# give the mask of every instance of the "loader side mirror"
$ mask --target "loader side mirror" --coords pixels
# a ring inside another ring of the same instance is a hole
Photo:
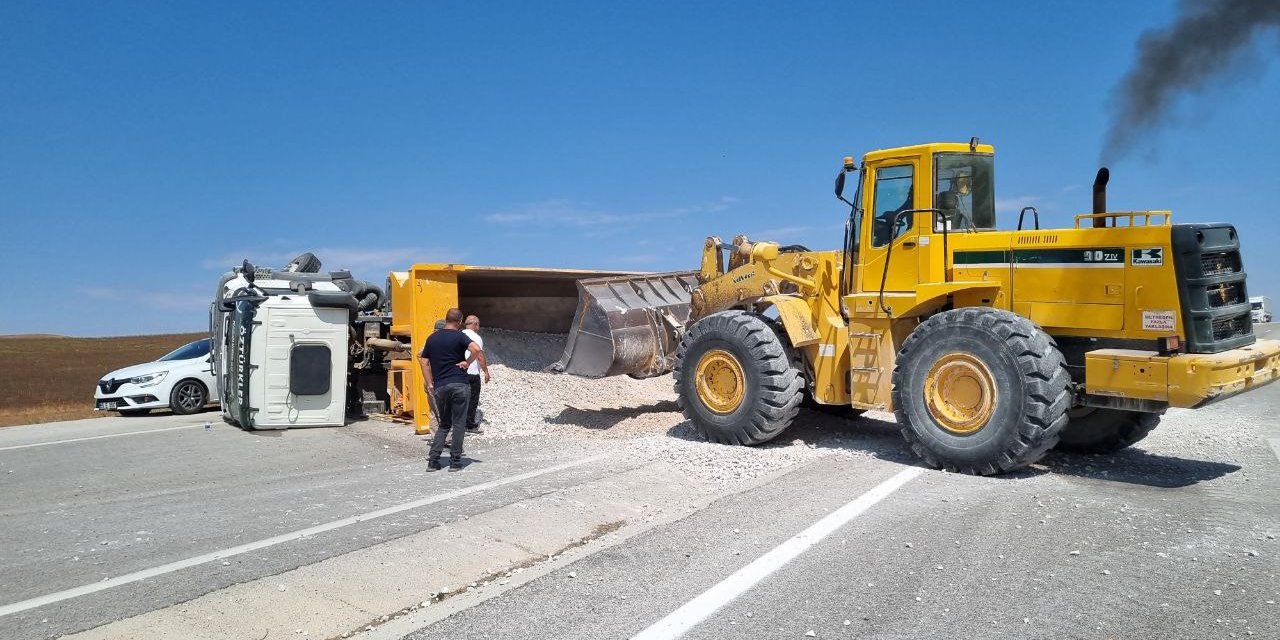
[[[836,175],[834,192],[837,198],[843,199],[843,193],[846,181],[846,172],[842,170]]]

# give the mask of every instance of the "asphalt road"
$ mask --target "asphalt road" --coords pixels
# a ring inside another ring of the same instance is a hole
[[[606,451],[591,440],[472,440],[464,473],[425,473],[422,442],[402,426],[370,422],[343,428],[250,434],[219,422],[217,415],[114,418],[0,430],[0,638],[48,638],[84,631],[87,638],[343,637],[392,638],[623,638],[674,620],[693,638],[883,637],[1280,638],[1280,384],[1196,411],[1170,411],[1161,427],[1139,445],[1112,456],[1051,455],[1031,470],[983,479],[922,469],[897,443],[890,424],[873,417],[850,422],[849,456],[836,451],[751,483],[721,484],[687,479],[678,460],[649,460],[627,454],[625,441]]]
[[[1170,456],[1140,448],[1100,459],[1054,454],[1039,469],[997,478],[980,478],[929,471],[884,499],[693,627],[687,638],[803,638],[811,630],[819,638],[1126,638],[1280,637],[1280,542],[1280,460],[1257,433],[1228,458]],[[847,462],[825,458],[746,493],[728,497],[675,524],[645,534],[412,633],[406,638],[622,638],[646,629],[838,507],[901,470],[909,461]],[[1275,421],[1280,404],[1280,385],[1262,389],[1268,400],[1237,398],[1252,422]]]
[[[428,486],[420,441],[405,436],[406,427],[372,423],[355,428],[253,433],[241,431],[208,414],[194,417],[116,418],[0,430],[0,473],[6,489],[0,493],[0,567],[0,607],[9,605],[398,504],[438,492],[476,485],[562,462],[547,452],[512,446],[494,459],[473,446],[473,462],[464,474],[433,474]],[[619,470],[606,464],[571,469],[433,505],[431,509],[352,524],[331,535],[319,535],[239,556],[228,565],[212,562],[0,617],[0,638],[54,637],[177,603],[236,583],[275,574],[486,511]]]

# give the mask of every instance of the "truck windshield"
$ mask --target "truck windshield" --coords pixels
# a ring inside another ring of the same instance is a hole
[[[1264,307],[1261,301],[1255,301],[1251,303],[1251,305],[1252,309],[1256,310],[1260,310]]]
[[[935,207],[942,210],[952,229],[995,229],[995,201],[994,197],[993,156],[989,154],[969,153],[940,153],[935,156]]]

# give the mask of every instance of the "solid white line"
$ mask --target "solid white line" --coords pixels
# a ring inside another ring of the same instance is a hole
[[[197,424],[147,430],[93,436],[19,445],[0,447],[0,451],[21,449],[35,447],[67,443],[109,438],[152,433],[199,427],[202,425]]]
[[[85,585],[6,605],[0,606],[0,617],[150,578],[199,565],[319,534],[354,524],[380,518],[424,506],[553,473],[599,460],[608,456],[600,455],[479,484],[334,521],[249,543],[189,558]]]
[[[923,468],[911,467],[900,472],[828,515],[798,534],[784,542],[633,637],[633,640],[666,640],[678,638],[705,619],[854,518],[905,484],[923,473]]]

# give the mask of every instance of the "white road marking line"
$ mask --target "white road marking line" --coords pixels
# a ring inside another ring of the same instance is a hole
[[[194,428],[203,425],[197,424],[156,429],[91,436],[61,440],[0,447],[0,451],[21,449],[35,447],[67,443],[109,438],[152,433]]]
[[[1274,438],[1268,438],[1267,441],[1274,454],[1275,454],[1278,460],[1280,460],[1280,439]]]
[[[632,640],[668,640],[681,637],[695,626],[786,564],[896,490],[923,473],[923,468],[911,467],[900,472],[828,515],[798,534],[784,542],[633,637]]]
[[[0,606],[0,617],[59,602],[218,560],[297,540],[343,527],[391,515],[405,511],[533,478],[597,461],[608,456],[600,455],[483,483],[373,511],[276,536],[154,567],[89,584],[6,605]]]

